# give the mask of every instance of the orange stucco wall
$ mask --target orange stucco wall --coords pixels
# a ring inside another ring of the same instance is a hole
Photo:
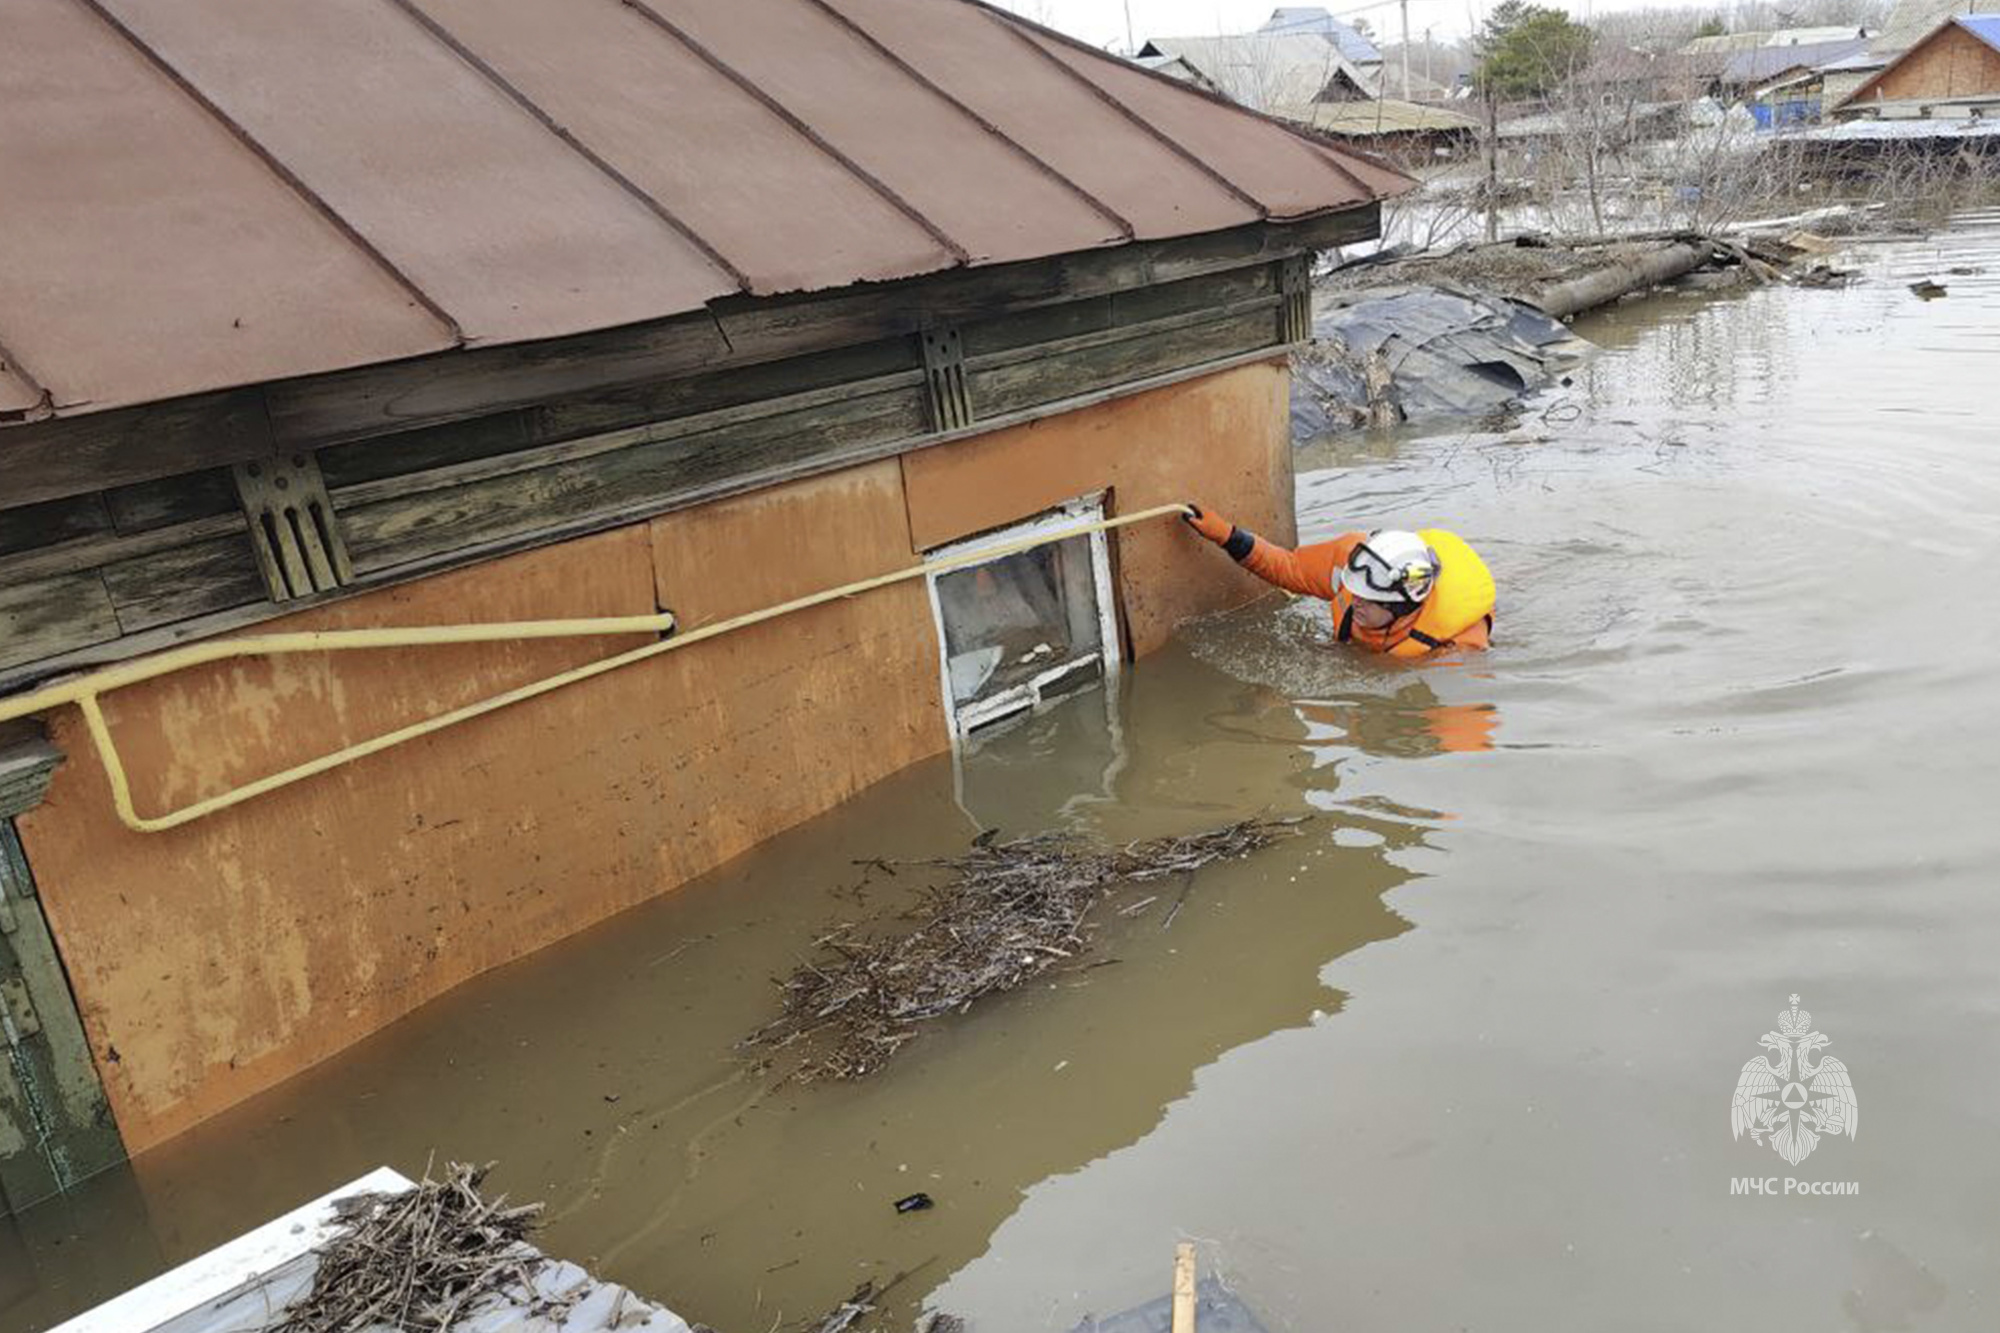
[[[490,715],[165,833],[137,835],[115,821],[100,768],[73,712],[51,720],[68,755],[46,804],[19,823],[121,1131],[136,1153],[342,1049],[453,986],[696,876],[948,744],[928,596],[914,581],[693,646]],[[1277,362],[1252,365],[993,435],[709,505],[304,612],[265,628],[304,629],[635,614],[669,606],[687,628],[909,564],[921,550],[1100,488],[1125,512],[1191,495],[1279,538],[1291,534],[1285,369]],[[222,664],[131,688],[105,701],[142,810],[156,811],[636,643],[629,639],[393,650]],[[1242,601],[1260,588],[1169,520],[1121,538],[1121,595],[1135,645],[1146,652],[1184,615]]]
[[[1289,437],[1289,373],[1283,360],[1258,364],[1078,412],[1002,430],[958,445],[904,455],[903,466],[915,543],[923,550],[1013,521],[1073,497],[1108,487],[1112,513],[1130,513],[1176,501],[1193,501],[1285,545],[1295,540],[1293,477]],[[1121,599],[1136,653],[1142,655],[1165,643],[1174,624],[1192,614],[1240,602],[1263,587],[1173,521],[1117,530]]]

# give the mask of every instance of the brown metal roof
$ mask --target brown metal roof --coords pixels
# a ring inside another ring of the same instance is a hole
[[[196,390],[432,351],[452,346],[452,337],[402,286],[214,118],[78,0],[0,0],[0,176],[0,343],[64,411],[152,400]]]
[[[0,0],[0,164],[0,419],[80,412],[474,345],[533,340],[685,313],[725,295],[819,290],[1349,208],[1409,186],[1398,174],[972,0],[257,0]]]

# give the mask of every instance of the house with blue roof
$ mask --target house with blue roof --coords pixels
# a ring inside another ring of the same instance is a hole
[[[1961,120],[1980,120],[2000,117],[2000,14],[1957,14],[1948,18],[1861,85],[1836,110],[1843,118]]]
[[[1324,7],[1279,7],[1258,31],[1268,34],[1320,36],[1333,43],[1347,60],[1361,66],[1380,65],[1385,57],[1368,37],[1354,27],[1336,18]]]

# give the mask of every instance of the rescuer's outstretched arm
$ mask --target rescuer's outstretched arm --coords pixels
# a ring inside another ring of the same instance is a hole
[[[1218,545],[1246,569],[1275,586],[1297,594],[1332,599],[1339,571],[1348,557],[1358,533],[1345,534],[1333,541],[1289,550],[1251,534],[1199,506],[1191,503],[1184,520],[1204,537]]]

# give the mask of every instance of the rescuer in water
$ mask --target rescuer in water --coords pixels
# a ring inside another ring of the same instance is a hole
[[[1337,641],[1404,658],[1421,657],[1450,648],[1483,649],[1490,645],[1496,585],[1483,561],[1461,538],[1443,529],[1350,531],[1328,542],[1288,550],[1247,532],[1191,503],[1184,521],[1251,572],[1280,589],[1329,601]]]

